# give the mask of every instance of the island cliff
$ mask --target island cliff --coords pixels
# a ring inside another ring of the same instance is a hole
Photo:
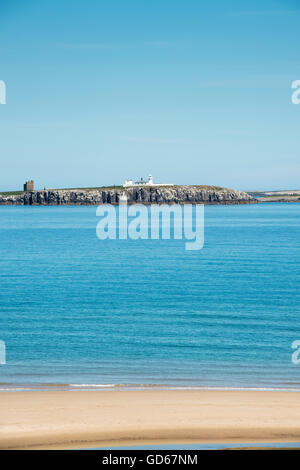
[[[223,188],[207,186],[175,186],[171,187],[154,187],[124,188],[120,187],[110,188],[59,190],[51,190],[31,191],[18,194],[0,194],[0,205],[88,205],[111,204],[119,204],[120,197],[127,195],[128,204],[138,203],[149,204],[182,204],[186,203],[223,204],[244,204],[256,202],[250,195],[244,192]]]

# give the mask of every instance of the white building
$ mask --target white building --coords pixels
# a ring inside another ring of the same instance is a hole
[[[123,187],[127,187],[146,186],[173,186],[173,184],[167,183],[155,183],[153,182],[153,178],[151,174],[149,174],[148,179],[147,181],[142,178],[134,183],[132,179],[126,180],[123,186]]]

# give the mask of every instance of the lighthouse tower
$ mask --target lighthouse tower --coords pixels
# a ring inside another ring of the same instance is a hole
[[[153,178],[151,174],[149,174],[148,179],[147,185],[148,184],[149,185],[153,185]]]

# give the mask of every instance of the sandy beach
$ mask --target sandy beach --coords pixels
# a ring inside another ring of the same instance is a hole
[[[0,449],[7,449],[60,449],[131,445],[175,443],[248,442],[300,442],[300,392],[233,391],[173,390],[169,391],[149,390],[143,391],[86,391],[70,392],[66,391],[44,392],[4,392],[0,394]]]

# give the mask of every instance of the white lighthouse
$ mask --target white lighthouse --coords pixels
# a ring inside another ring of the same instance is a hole
[[[154,183],[152,174],[149,174],[148,176],[148,180],[143,179],[143,176],[140,180],[133,183],[133,180],[131,179],[126,180],[123,186],[124,187],[128,187],[147,186],[174,186],[173,184],[167,183]]]

